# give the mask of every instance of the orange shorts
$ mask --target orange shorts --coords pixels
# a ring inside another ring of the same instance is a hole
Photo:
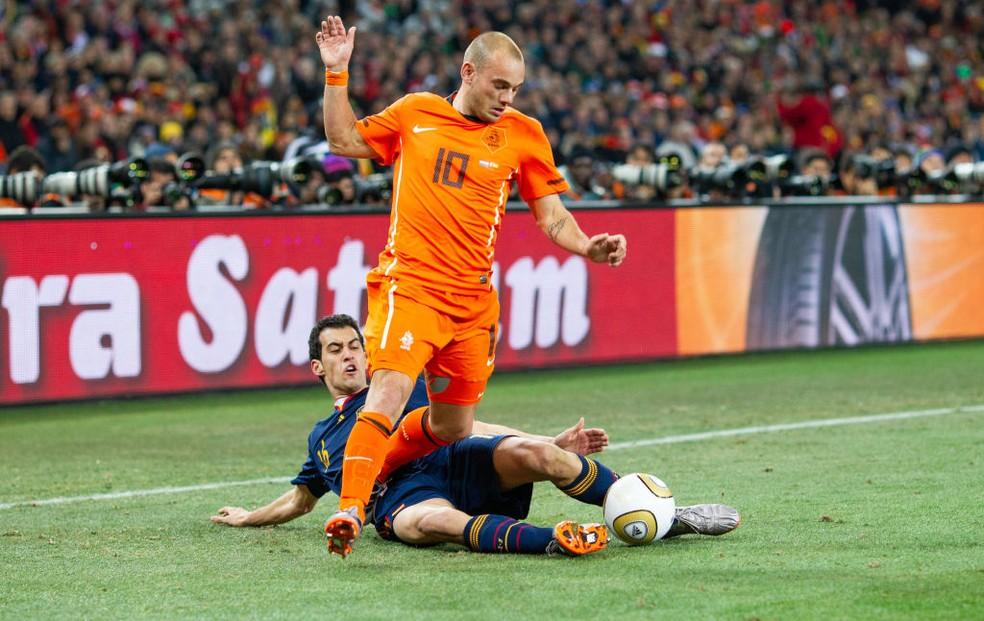
[[[495,347],[498,334],[499,302],[495,291],[484,292],[478,295],[464,295],[431,291],[416,284],[389,278],[373,270],[367,276],[368,316],[364,332],[370,370],[384,369],[399,371],[414,379],[426,369],[430,401],[460,405],[471,405],[480,401],[494,366]]]

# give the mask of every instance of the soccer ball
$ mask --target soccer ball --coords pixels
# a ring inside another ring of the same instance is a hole
[[[607,492],[603,504],[605,521],[610,531],[628,545],[645,545],[663,537],[671,527],[675,516],[675,501],[671,491],[662,480],[650,474],[634,473],[622,477],[613,484]]]

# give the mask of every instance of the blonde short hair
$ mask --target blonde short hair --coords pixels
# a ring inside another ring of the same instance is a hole
[[[479,71],[491,58],[495,54],[501,51],[522,63],[524,59],[522,52],[513,40],[507,35],[501,32],[491,31],[480,34],[469,44],[464,53],[463,61],[471,64]]]

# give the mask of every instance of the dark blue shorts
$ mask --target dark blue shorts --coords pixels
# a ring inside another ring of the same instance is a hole
[[[438,498],[447,500],[457,509],[470,515],[497,514],[523,520],[529,513],[533,488],[532,483],[505,492],[501,491],[498,476],[494,469],[493,452],[500,442],[510,436],[472,436],[441,449],[400,469],[388,482],[386,491],[377,499],[373,515],[373,523],[380,536],[386,539],[399,540],[393,533],[392,524],[396,515],[405,508],[426,500]]]

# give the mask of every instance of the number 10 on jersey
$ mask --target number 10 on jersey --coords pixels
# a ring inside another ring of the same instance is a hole
[[[469,162],[469,156],[458,152],[441,148],[438,153],[434,168],[432,182],[435,183],[440,183],[447,186],[460,189],[463,185],[467,166]],[[452,169],[457,167],[457,174],[455,179],[452,179]],[[458,162],[457,166],[454,165]]]

